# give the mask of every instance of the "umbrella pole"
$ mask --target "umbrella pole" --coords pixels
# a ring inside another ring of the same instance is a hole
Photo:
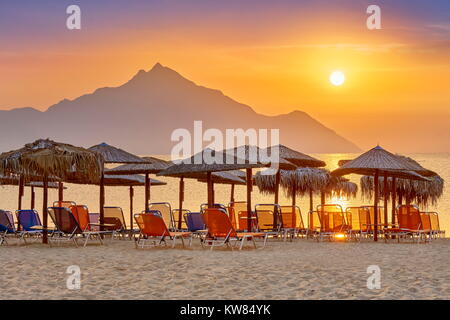
[[[58,200],[60,203],[61,206],[61,202],[63,201],[63,184],[64,183],[60,182],[58,184]]]
[[[102,173],[100,181],[100,192],[99,207],[100,205],[99,212],[99,216],[100,230],[103,231],[104,217],[104,213],[105,195],[104,176],[104,174]]]
[[[48,205],[48,176],[44,174],[43,181],[43,212],[42,210],[43,216],[43,243],[46,244],[48,243],[48,233],[47,229],[48,225],[48,213],[47,209]]]
[[[215,182],[211,181],[211,192],[213,207],[215,203],[215,196],[214,183]]]
[[[395,216],[396,210],[396,199],[397,195],[396,188],[396,177],[393,177],[392,182],[392,215],[391,219],[393,226],[396,222],[396,218]]]
[[[387,229],[388,223],[388,194],[389,196],[388,187],[388,177],[386,173],[384,176],[384,227],[386,227]]]
[[[212,180],[212,174],[211,172],[207,172],[207,200],[208,208],[213,208],[211,184]]]
[[[252,209],[251,196],[253,184],[252,179],[252,169],[247,167],[246,172],[247,192],[247,228],[248,232],[252,232],[252,220],[251,222],[252,214]]]
[[[275,180],[275,197],[274,202],[275,204],[279,204],[279,189],[281,177],[281,174],[279,168],[276,173]]]
[[[18,210],[22,210],[22,199],[24,191],[24,180],[23,176],[20,176],[19,179],[19,187],[18,204]]]
[[[129,191],[130,199],[130,232],[134,231],[133,230],[133,204],[134,190],[133,186],[130,186],[130,193]]]
[[[311,213],[314,209],[313,204],[313,192],[311,188],[309,192],[310,202],[310,211]]]
[[[378,211],[379,191],[379,171],[375,169],[374,184],[374,222],[373,220],[374,228],[374,242],[378,241]]]
[[[292,193],[292,206],[295,207],[296,205],[296,184],[293,184]]]
[[[149,210],[150,191],[150,186],[149,175],[147,172],[145,175],[145,203],[144,210],[147,211]]]
[[[178,221],[178,225],[177,227],[179,231],[181,229],[182,221],[183,204],[184,198],[184,178],[182,177],[180,178],[179,191],[179,206]]]
[[[30,207],[32,211],[33,210],[35,209],[35,193],[34,188],[35,187],[31,186],[31,203]]]
[[[231,190],[230,199],[230,203],[233,203],[234,201],[234,197],[235,185],[233,184],[231,184]]]

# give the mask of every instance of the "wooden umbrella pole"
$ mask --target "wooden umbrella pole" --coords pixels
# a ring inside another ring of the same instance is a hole
[[[396,222],[396,214],[395,216],[396,210],[396,199],[397,195],[396,188],[396,177],[393,177],[392,182],[392,215],[391,219],[393,226]]]
[[[279,204],[279,189],[281,177],[281,174],[279,168],[276,173],[275,180],[275,197],[274,202],[275,204]]]
[[[34,210],[35,208],[35,193],[34,188],[35,187],[31,186],[31,195],[30,193],[31,198],[31,202],[30,206],[31,210]]]
[[[145,175],[145,203],[144,210],[147,211],[149,210],[149,206],[150,192],[149,174],[147,172]]]
[[[182,224],[182,214],[183,210],[184,192],[184,178],[182,177],[180,178],[179,191],[179,206],[178,221],[178,225],[177,227],[180,231]]]
[[[313,200],[313,192],[311,188],[309,192],[310,204],[310,212],[314,211]]]
[[[388,225],[388,194],[389,196],[388,187],[388,177],[386,173],[384,176],[384,226],[387,227]]]
[[[58,199],[59,203],[63,202],[64,197],[63,195],[64,191],[63,193],[64,188],[63,186],[63,182],[59,182],[58,185]]]
[[[211,192],[213,207],[215,203],[215,196],[214,183],[215,182],[211,181]]]
[[[247,167],[246,171],[247,191],[247,228],[248,232],[252,232],[252,209],[251,196],[253,184],[252,179],[252,169]]]
[[[130,186],[130,232],[132,232],[133,228],[133,206],[134,190],[133,186]]]
[[[294,182],[292,190],[292,206],[295,207],[296,205],[296,193],[297,187],[296,189],[296,185]]]
[[[231,188],[230,199],[230,203],[233,203],[235,201],[234,198],[235,188],[235,184],[231,184]]]
[[[48,176],[44,174],[43,181],[43,211],[42,209],[43,217],[43,243],[46,244],[48,243],[48,233],[47,229],[48,225],[48,213],[47,209],[48,205]]]
[[[208,208],[213,208],[212,195],[211,185],[212,179],[212,174],[211,172],[207,172],[207,200]]]
[[[374,242],[378,241],[378,211],[379,191],[379,170],[375,170],[374,183],[374,222],[373,220],[374,228]]]
[[[99,214],[100,230],[103,231],[104,217],[105,195],[104,176],[103,172],[100,181],[100,188],[99,207]]]
[[[22,199],[24,191],[24,180],[23,176],[20,176],[19,179],[19,184],[18,201],[18,210],[22,210]]]

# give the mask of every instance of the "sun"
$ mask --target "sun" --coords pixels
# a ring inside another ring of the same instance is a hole
[[[337,70],[332,72],[329,78],[329,81],[335,86],[341,86],[345,81],[345,74],[341,71]]]

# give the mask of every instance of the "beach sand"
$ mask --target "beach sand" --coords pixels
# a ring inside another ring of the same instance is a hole
[[[19,247],[11,240],[10,245],[0,247],[0,253],[3,269],[0,279],[4,290],[0,290],[0,299],[450,299],[450,239],[440,239],[428,244],[394,243],[321,243],[300,239],[293,242],[270,241],[266,248],[261,250],[247,249],[240,252],[220,249],[213,251],[203,250],[196,241],[191,249],[153,249],[137,250],[130,240],[117,240],[105,246],[91,245],[85,248],[76,248],[72,246],[50,247],[37,243]],[[67,269],[71,265],[78,265],[81,270],[81,290],[69,290],[66,285]],[[366,285],[368,265],[378,265],[381,270],[381,289],[369,290]]]

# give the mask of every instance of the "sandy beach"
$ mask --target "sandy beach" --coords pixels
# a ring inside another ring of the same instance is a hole
[[[91,245],[85,248],[76,248],[72,246],[50,247],[38,243],[18,246],[13,242],[0,248],[0,255],[4,271],[0,277],[4,289],[0,293],[0,299],[303,299],[450,299],[450,270],[447,265],[450,260],[450,239],[440,239],[428,244],[394,243],[318,243],[314,241],[299,240],[289,243],[272,241],[262,250],[247,249],[240,252],[220,249],[214,251],[202,250],[196,241],[191,249],[154,249],[136,250],[130,240],[117,240],[105,246]],[[67,268],[71,265],[78,265],[81,270],[81,290],[67,290]],[[368,265],[378,265],[381,270],[381,289],[367,290]]]

